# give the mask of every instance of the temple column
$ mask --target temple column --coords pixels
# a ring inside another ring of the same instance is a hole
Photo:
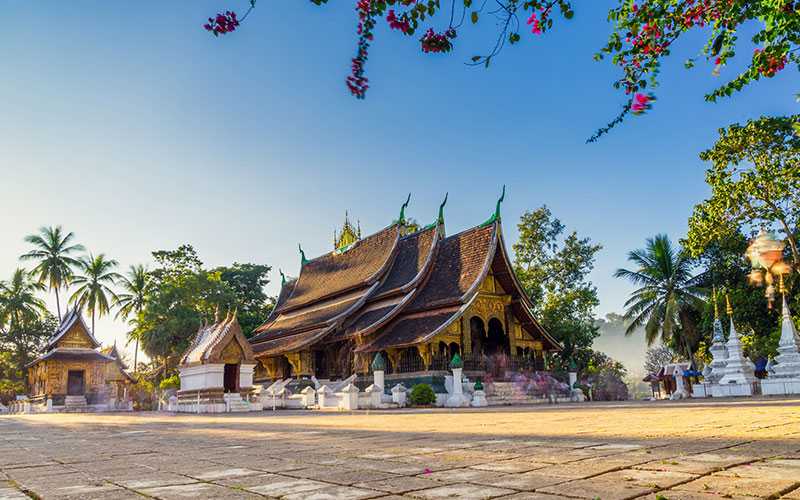
[[[355,373],[360,374],[365,374],[369,373],[370,361],[369,357],[369,353],[355,353],[355,358],[354,362],[355,366]]]
[[[400,361],[401,350],[396,348],[388,348],[386,350],[393,372],[396,372],[398,369]]]
[[[430,344],[420,344],[417,346],[420,355],[423,361],[425,367],[425,371],[429,369],[432,361],[432,349]]]

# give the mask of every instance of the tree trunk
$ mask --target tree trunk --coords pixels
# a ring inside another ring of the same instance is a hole
[[[60,304],[58,288],[56,286],[55,291],[55,293],[57,306],[57,310],[58,320],[60,324],[62,318],[61,317]]]
[[[137,371],[138,361],[138,352],[139,342],[138,337],[135,342],[134,361],[133,371],[135,372]]]
[[[95,312],[93,309],[92,314],[92,336],[96,335],[95,334]]]

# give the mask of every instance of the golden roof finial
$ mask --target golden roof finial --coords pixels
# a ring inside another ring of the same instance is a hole
[[[712,297],[714,309],[714,317],[715,319],[719,319],[719,311],[717,297],[717,293],[716,288],[714,285],[712,294],[713,293]]]
[[[730,299],[729,295],[726,291],[725,298],[726,296],[726,312],[728,316],[732,316],[733,314],[733,310]]]

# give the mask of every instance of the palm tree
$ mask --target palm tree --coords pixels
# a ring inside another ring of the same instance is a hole
[[[148,271],[143,265],[131,265],[126,275],[120,278],[120,285],[125,293],[117,294],[113,304],[118,307],[116,318],[122,317],[127,320],[132,315],[137,316],[145,307],[150,288],[150,283]],[[134,371],[138,365],[138,358],[139,336],[135,336]]]
[[[26,322],[35,320],[41,314],[47,313],[44,301],[37,296],[38,292],[45,290],[45,286],[39,282],[24,269],[18,268],[9,282],[0,282],[0,329],[5,328],[8,332]]]
[[[109,286],[115,284],[122,276],[112,270],[117,267],[118,261],[111,259],[106,259],[104,254],[90,255],[79,260],[78,270],[84,274],[72,277],[72,283],[79,286],[70,298],[70,302],[81,308],[85,308],[91,314],[92,324],[92,334],[95,334],[95,316],[102,316],[110,311],[109,297],[113,300],[117,297]]]
[[[675,341],[675,345],[685,349],[687,358],[692,359],[691,343],[696,327],[692,318],[692,310],[700,310],[703,304],[702,291],[698,285],[703,275],[692,275],[693,266],[689,257],[680,249],[675,249],[668,236],[661,234],[647,240],[646,247],[629,253],[628,259],[638,267],[635,271],[619,268],[613,275],[618,278],[624,278],[640,288],[635,290],[625,304],[626,310],[625,319],[630,322],[625,335],[631,335],[637,328],[644,326],[647,345],[652,345],[660,336],[662,342]]]
[[[32,273],[37,275],[40,283],[48,283],[49,290],[55,290],[58,319],[61,320],[61,315],[59,293],[60,288],[68,286],[73,273],[71,268],[79,264],[78,260],[70,255],[76,252],[85,250],[81,244],[71,244],[75,234],[71,232],[64,234],[60,225],[55,227],[41,227],[38,234],[26,236],[25,241],[34,245],[34,249],[21,256],[21,260],[34,260],[38,262]]]

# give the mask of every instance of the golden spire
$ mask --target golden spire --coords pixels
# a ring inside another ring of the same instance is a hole
[[[713,293],[712,297],[714,309],[714,317],[715,319],[719,319],[719,311],[717,297],[717,293],[716,288],[714,285],[712,294]]]
[[[726,312],[728,316],[732,316],[733,314],[733,310],[730,299],[729,295],[726,291]]]

